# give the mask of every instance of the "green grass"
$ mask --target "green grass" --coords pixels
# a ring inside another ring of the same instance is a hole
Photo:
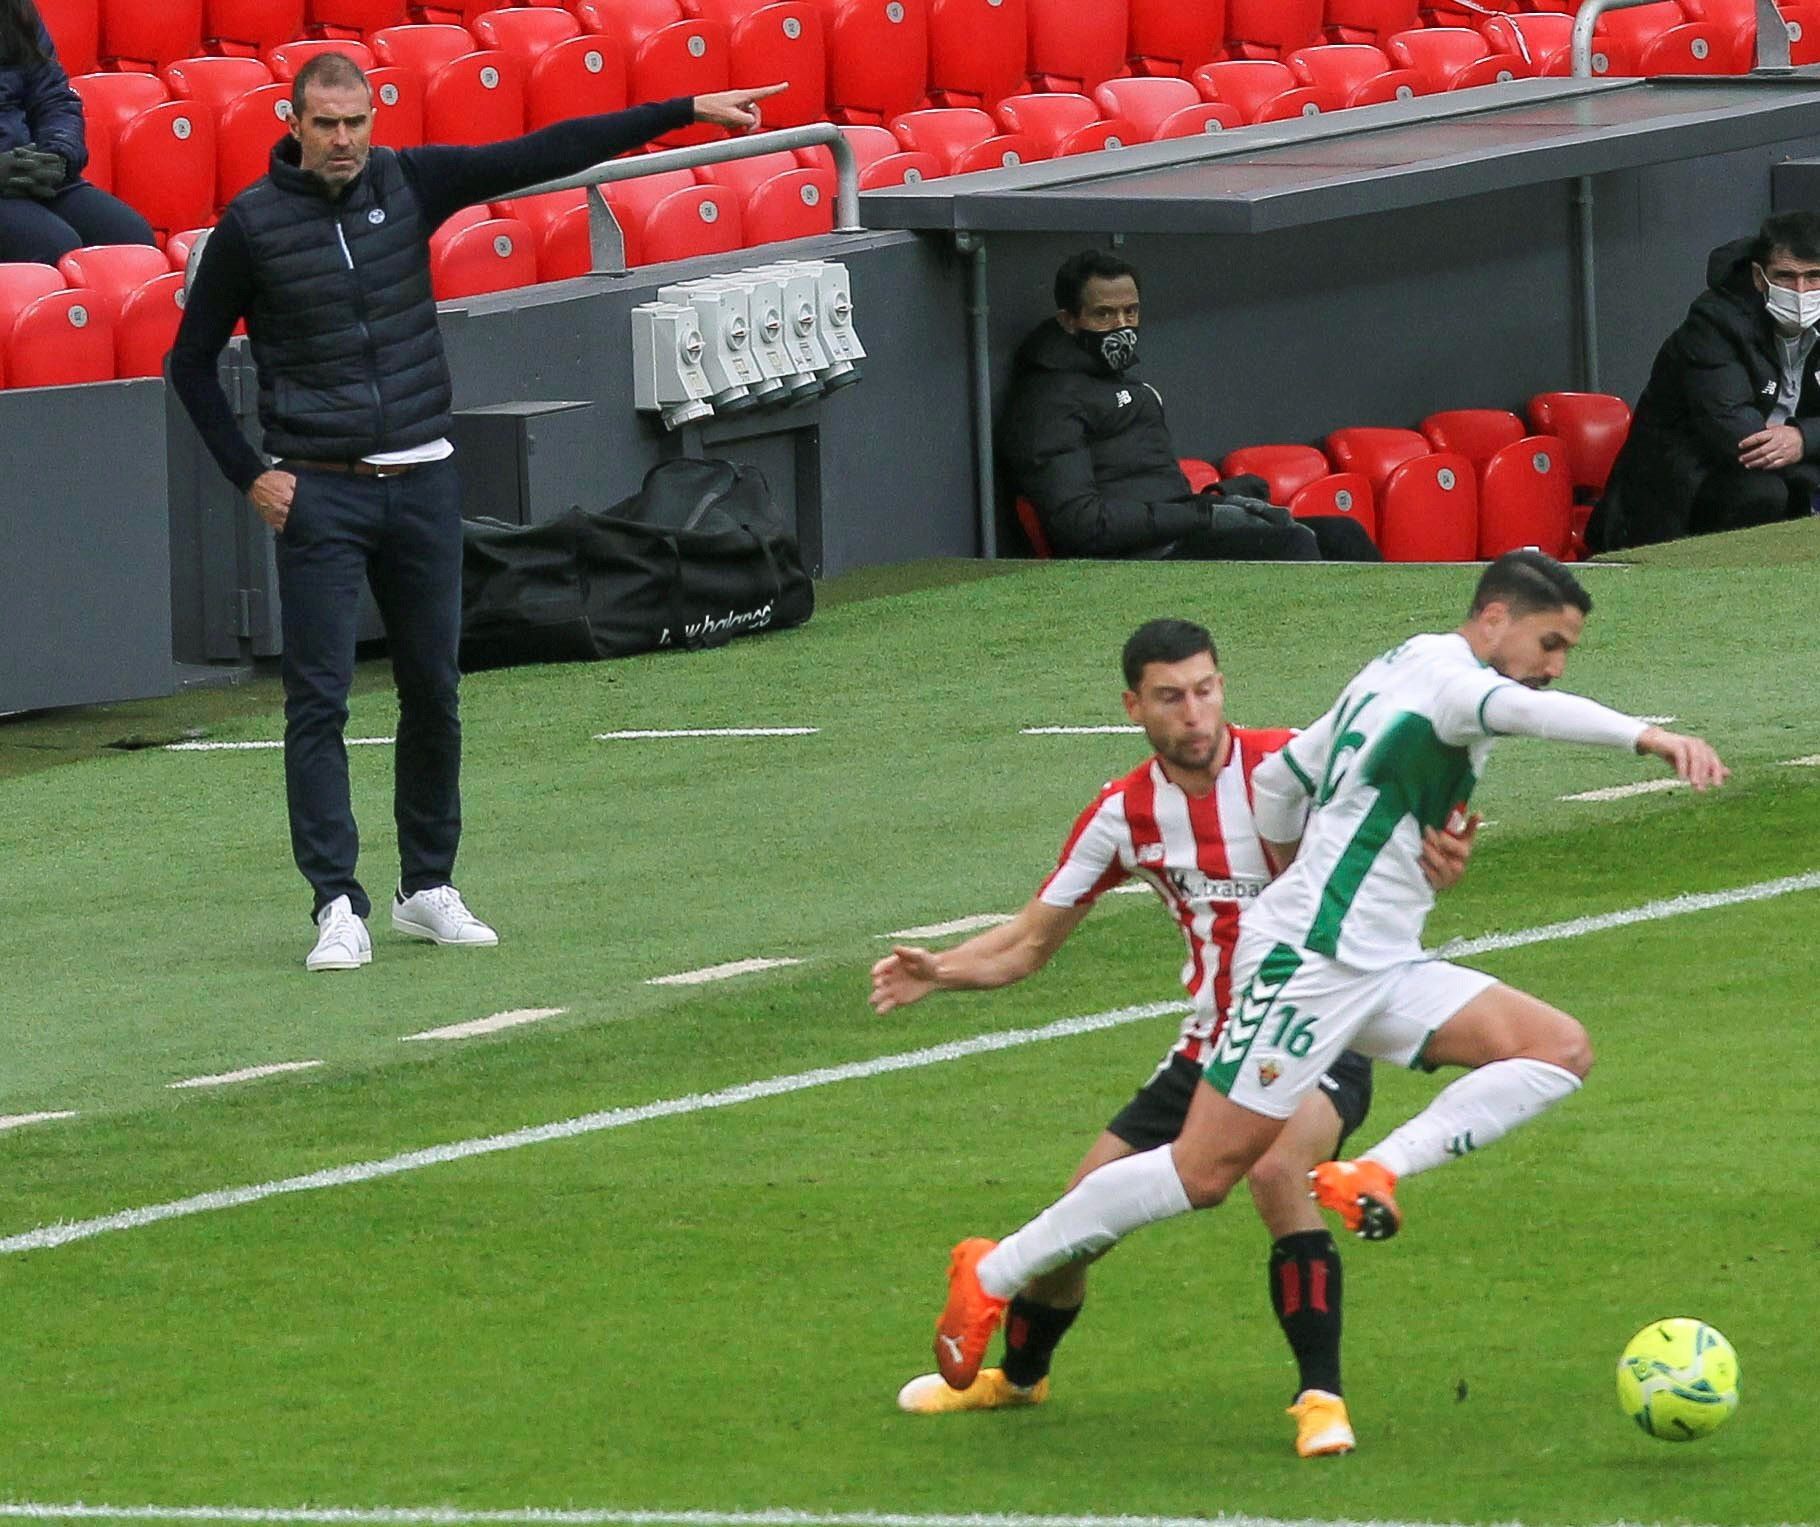
[[[1544,1123],[1408,1189],[1405,1237],[1347,1251],[1347,1378],[1362,1451],[1337,1465],[1305,1465],[1287,1449],[1290,1367],[1263,1294],[1264,1237],[1244,1204],[1138,1235],[1103,1268],[1043,1410],[919,1423],[894,1412],[895,1387],[923,1367],[945,1246],[960,1233],[1007,1230],[1053,1196],[1082,1148],[1169,1042],[1166,1019],[649,1123],[0,1258],[0,1371],[7,1375],[0,1494],[16,1501],[1098,1512],[1557,1524],[1814,1520],[1806,1411],[1820,1218],[1808,1129],[1820,1060],[1809,1040],[1814,892],[1486,956],[1483,965],[1584,1017],[1602,1056],[1588,1088]],[[0,906],[7,911],[0,1115],[72,1107],[79,1117],[0,1133],[0,1233],[1179,994],[1179,941],[1144,897],[1111,897],[1042,975],[1020,987],[872,1018],[862,997],[885,930],[1018,905],[1043,874],[1073,813],[1138,755],[1129,736],[1022,738],[1019,725],[1119,721],[1116,649],[1139,618],[1184,612],[1214,625],[1239,721],[1307,721],[1364,659],[1413,631],[1451,625],[1471,583],[1466,570],[1052,565],[913,569],[844,581],[808,627],[710,653],[479,675],[467,681],[463,888],[506,937],[498,951],[434,951],[377,931],[375,964],[351,978],[306,978],[307,896],[287,859],[279,756],[106,750],[117,736],[276,737],[270,686],[0,726]],[[1597,608],[1568,686],[1708,734],[1738,771],[1724,793],[1561,804],[1562,793],[1651,776],[1643,760],[1537,744],[1504,745],[1476,804],[1492,819],[1470,874],[1431,919],[1432,940],[1527,926],[1820,867],[1816,772],[1777,764],[1819,750],[1811,730],[1813,529],[1750,561],[1728,537],[1711,564],[1589,568]],[[1713,1321],[1741,1352],[1742,1413],[1712,1441],[1678,1449],[1644,1439],[1615,1409],[1615,1354],[1647,1319],[1685,1312]],[[390,755],[353,754],[369,890],[388,891]],[[610,745],[589,738],[616,727],[815,724],[812,738]],[[567,1008],[562,1019],[464,1044],[400,1044],[414,1030],[530,1006]],[[648,977],[757,954],[804,963],[707,988],[649,987]],[[168,1091],[178,1077],[306,1057],[322,1068],[214,1093]],[[1423,1104],[1434,1082],[1382,1071],[1368,1140]],[[350,735],[390,731],[382,668],[363,667]]]

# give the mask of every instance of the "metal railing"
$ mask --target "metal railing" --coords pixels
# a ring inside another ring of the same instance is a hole
[[[803,148],[825,146],[832,152],[836,174],[835,232],[862,232],[859,216],[858,166],[851,143],[833,123],[817,123],[607,161],[571,176],[532,185],[514,194],[524,196],[581,188],[587,192],[593,274],[623,274],[627,269],[623,233],[600,188],[607,184],[654,174]]]
[[[1575,16],[1571,44],[1571,74],[1577,78],[1593,78],[1593,34],[1601,18],[1609,11],[1653,3],[1655,0],[1586,0]],[[1788,28],[1773,0],[1756,0],[1757,24],[1757,52],[1755,66],[1758,71],[1790,69],[1790,40]]]

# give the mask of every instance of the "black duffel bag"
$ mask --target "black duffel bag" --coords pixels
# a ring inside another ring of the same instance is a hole
[[[733,462],[681,459],[660,464],[648,473],[639,492],[602,513],[573,508],[552,521],[524,527],[483,519],[465,521],[461,666],[468,669],[628,655],[666,647],[696,649],[722,645],[734,636],[798,625],[813,611],[813,589],[794,539],[783,526],[761,473]]]

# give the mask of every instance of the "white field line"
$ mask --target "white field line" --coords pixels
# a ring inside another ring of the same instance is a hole
[[[1484,953],[1579,937],[1609,929],[1742,904],[1820,888],[1820,870],[1713,893],[1688,894],[1647,903],[1635,908],[1559,922],[1519,931],[1452,941],[1434,952],[1441,958],[1458,959]]]
[[[338,1187],[393,1176],[449,1162],[637,1124],[945,1062],[1188,1011],[1187,1003],[1173,1002],[1137,1006],[1061,1020],[1038,1028],[986,1034],[942,1045],[742,1084],[731,1088],[596,1113],[497,1135],[472,1138],[296,1177],[211,1192],[80,1221],[66,1222],[0,1238],[0,1255],[45,1250],[114,1231],[134,1229],[172,1219],[231,1208],[283,1194]],[[1569,938],[1614,928],[1820,888],[1820,870],[1718,892],[1676,897],[1623,911],[1451,943],[1435,952],[1450,959]],[[684,1521],[687,1517],[664,1517],[651,1520]],[[712,1516],[714,1522],[738,1520]]]
[[[815,727],[759,727],[754,728],[676,729],[648,729],[616,731],[593,735],[595,741],[730,737],[744,738],[817,735],[820,729]]]
[[[320,1060],[284,1062],[246,1068],[218,1074],[199,1076],[168,1083],[167,1087],[173,1089],[200,1088],[229,1085],[274,1075],[317,1068],[324,1063]]]
[[[949,921],[899,930],[874,936],[883,939],[914,939],[937,938],[978,931],[1013,921],[1011,914],[992,913],[971,915]]]
[[[483,1035],[561,1015],[567,1012],[566,1007],[513,1010],[498,1013],[479,1019],[418,1032],[401,1037],[401,1042],[463,1039]]]
[[[71,1118],[77,1116],[75,1110],[53,1110],[0,1117],[0,1130],[26,1126],[35,1123]]]
[[[720,964],[695,970],[646,979],[646,985],[699,985],[768,969],[799,965],[803,963],[800,958],[754,958]]]
[[[1684,782],[1676,777],[1653,779],[1624,785],[1599,788],[1561,796],[1559,800],[1565,802],[1603,802],[1684,788]]]
[[[1140,881],[1133,881],[1110,888],[1106,894],[1145,894],[1151,892],[1154,888],[1146,882]]]
[[[656,1119],[696,1113],[850,1081],[918,1068],[1189,1011],[1187,1003],[1166,1001],[1059,1020],[1037,1028],[994,1032],[930,1047],[745,1083],[710,1093],[691,1094],[641,1105],[609,1110],[491,1136],[471,1138],[295,1177],[211,1192],[80,1221],[67,1222],[0,1239],[0,1254],[49,1249],[113,1231],[134,1229],[172,1219],[240,1206],[282,1194],[311,1191],[375,1180],[446,1163],[619,1128]]]
[[[1078,726],[1060,725],[1025,727],[1020,729],[1020,735],[1033,736],[1066,735],[1090,735],[1139,734],[1143,729],[1137,725],[1092,725]]]
[[[1209,1517],[1142,1515],[1073,1515],[1006,1513],[825,1512],[780,1508],[741,1511],[586,1508],[479,1510],[457,1507],[350,1507],[115,1506],[81,1503],[0,1502],[0,1518],[256,1524],[319,1524],[324,1527],[511,1527],[517,1523],[530,1527],[1443,1527],[1439,1524],[1345,1520],[1319,1522],[1221,1514]]]
[[[1644,715],[1636,718],[1648,724],[1663,726],[1671,724],[1677,720],[1676,715]]]
[[[1782,761],[1782,766],[1803,767],[1809,767],[1820,766],[1820,754],[1814,754]]]
[[[213,742],[209,741],[188,741],[164,745],[164,750],[181,752],[246,751],[282,750],[283,740],[260,740],[256,741]],[[345,746],[385,746],[394,744],[395,737],[373,737],[369,738],[345,738]]]

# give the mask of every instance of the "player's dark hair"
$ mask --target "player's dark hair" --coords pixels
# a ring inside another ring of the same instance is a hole
[[[1565,566],[1536,549],[1527,548],[1506,553],[1490,563],[1481,577],[1474,594],[1471,613],[1476,615],[1492,602],[1504,602],[1514,617],[1572,606],[1583,614],[1591,614],[1592,597]]]
[[[1792,211],[1773,215],[1763,222],[1752,247],[1751,257],[1757,264],[1766,266],[1779,248],[1801,261],[1820,261],[1820,213],[1809,211]]]
[[[1218,656],[1211,633],[1199,624],[1182,619],[1160,618],[1144,623],[1129,637],[1123,649],[1122,666],[1127,688],[1135,692],[1139,687],[1144,670],[1151,663],[1178,663],[1206,651],[1217,666]]]
[[[1054,284],[1054,296],[1057,309],[1076,316],[1081,312],[1085,284],[1092,278],[1115,279],[1129,276],[1135,284],[1139,281],[1137,269],[1127,261],[1102,250],[1087,249],[1068,257],[1057,271]]]
[[[308,60],[294,78],[291,99],[292,110],[300,122],[303,116],[306,93],[311,85],[320,85],[326,88],[361,86],[370,92],[371,88],[365,74],[354,60],[344,53],[330,51],[318,54]]]
[[[47,56],[41,46],[38,31],[40,17],[33,0],[0,0],[0,66],[30,67],[47,62]]]

